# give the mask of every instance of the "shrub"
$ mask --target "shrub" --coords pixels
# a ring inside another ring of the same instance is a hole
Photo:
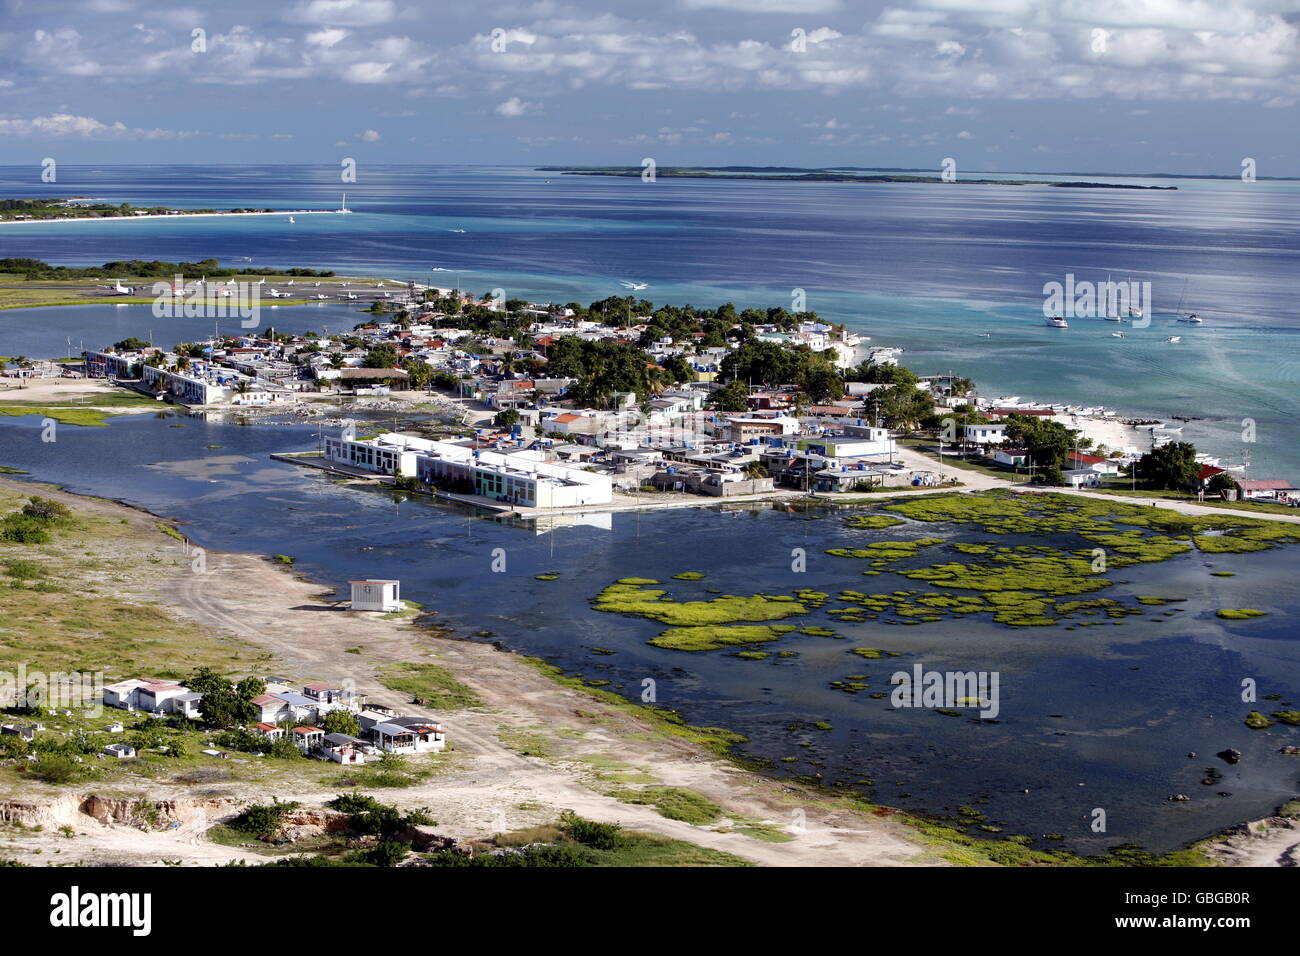
[[[269,805],[259,804],[251,805],[229,823],[229,827],[261,837],[270,838],[279,828],[280,822],[286,814],[298,808],[299,804],[295,802],[281,803],[276,801]]]
[[[571,810],[566,810],[561,814],[560,827],[568,837],[585,846],[599,850],[614,850],[624,845],[625,839],[621,832],[623,828],[618,824],[597,822],[581,818]]]

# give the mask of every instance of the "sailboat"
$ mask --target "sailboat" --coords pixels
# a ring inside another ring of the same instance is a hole
[[[1177,311],[1178,315],[1177,322],[1185,324],[1200,325],[1203,321],[1201,317],[1193,312],[1186,315],[1182,315],[1182,308],[1184,299],[1187,289],[1188,280],[1185,278],[1183,293],[1180,297],[1179,305]]]
[[[1112,307],[1115,307],[1116,303],[1112,303],[1109,292],[1112,288],[1111,281],[1111,274],[1108,273],[1106,285],[1105,287],[1108,291],[1106,297],[1106,313],[1103,317],[1105,321],[1118,322],[1122,322],[1122,318],[1117,311],[1111,311]]]
[[[1142,309],[1130,304],[1127,309],[1127,314],[1130,319],[1135,318],[1140,318],[1144,315]],[[1128,287],[1131,293],[1134,288],[1134,285],[1130,275],[1127,279]]]

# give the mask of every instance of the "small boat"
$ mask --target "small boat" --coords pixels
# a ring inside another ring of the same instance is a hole
[[[295,218],[291,215],[288,219],[288,223],[293,224],[296,222]]]
[[[1124,338],[1125,336],[1123,332],[1114,332],[1110,333],[1112,337],[1120,338]]]
[[[1068,323],[1062,316],[1053,316],[1045,319],[1045,325],[1056,328],[1069,328]]]
[[[1186,324],[1199,325],[1203,323],[1203,320],[1198,314],[1192,313],[1182,317],[1177,320],[1180,323]]]
[[[1175,335],[1170,337],[1165,341],[1168,343],[1176,344],[1181,342],[1181,336]]]
[[[1104,321],[1113,322],[1122,322],[1124,321],[1123,317],[1122,317],[1117,314],[1109,314],[1104,317]]]
[[[1130,318],[1141,318],[1143,315],[1143,311],[1138,308],[1130,306],[1127,311]]]
[[[465,229],[451,229],[450,232],[455,233],[465,233]]]

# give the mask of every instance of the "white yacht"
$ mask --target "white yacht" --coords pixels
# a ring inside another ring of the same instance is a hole
[[[1069,328],[1067,321],[1062,316],[1053,316],[1045,319],[1045,325],[1056,328]]]
[[[1203,320],[1198,314],[1192,313],[1177,319],[1179,323],[1195,325],[1199,325],[1203,323]]]
[[[1109,334],[1113,337],[1123,339],[1125,336],[1123,332],[1113,332]]]
[[[1181,336],[1175,335],[1170,337],[1165,341],[1168,343],[1176,344],[1181,342]]]

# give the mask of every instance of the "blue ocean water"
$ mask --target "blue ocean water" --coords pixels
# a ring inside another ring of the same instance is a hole
[[[460,509],[337,480],[268,457],[317,447],[316,429],[300,425],[246,427],[169,407],[157,413],[117,417],[105,428],[59,428],[56,442],[43,442],[40,415],[0,419],[1,461],[73,491],[119,499],[180,520],[185,533],[203,548],[294,556],[296,571],[346,597],[347,581],[366,576],[400,578],[404,595],[436,611],[436,622],[461,639],[482,633],[637,700],[645,677],[655,680],[657,701],[698,725],[727,727],[748,737],[740,751],[771,762],[770,773],[813,776],[889,805],[948,815],[975,805],[1008,835],[1062,834],[1065,843],[1039,842],[1095,853],[1125,842],[1163,852],[1241,821],[1263,817],[1296,794],[1296,758],[1277,751],[1300,740],[1300,729],[1281,724],[1256,732],[1241,721],[1250,708],[1292,707],[1300,687],[1300,645],[1293,625],[1300,551],[1293,546],[1261,554],[1192,554],[1119,572],[1105,596],[1166,595],[1185,599],[1137,617],[1085,627],[1011,628],[979,616],[912,627],[811,616],[797,622],[827,626],[845,639],[793,633],[764,648],[798,656],[746,661],[727,651],[692,653],[649,646],[662,624],[593,610],[590,599],[617,578],[642,575],[662,582],[676,600],[710,599],[710,589],[736,594],[912,588],[908,578],[863,578],[861,563],[824,554],[824,549],[933,534],[958,540],[988,539],[982,532],[931,524],[867,532],[847,527],[840,511],[795,512],[757,505],[589,516],[586,524],[518,523],[475,517]],[[888,692],[894,670],[999,671],[1001,709],[996,723],[891,706],[870,692]],[[1214,616],[1221,607],[1254,607],[1267,616],[1233,623]],[[854,675],[870,683],[868,693],[845,694],[829,684]],[[868,660],[850,652],[857,646],[882,648],[902,656]],[[1261,704],[1243,704],[1241,680],[1257,680]],[[807,572],[794,573],[789,557],[796,546],[807,550]],[[1232,767],[1212,755],[1230,746],[1243,753]],[[687,569],[707,574],[703,581],[678,582],[671,577]],[[1214,788],[1201,783],[1209,765],[1225,774]],[[1090,829],[1098,806],[1108,814],[1105,833]],[[1065,542],[1034,537],[1025,542],[1065,546]]]
[[[649,283],[640,295],[657,302],[790,307],[793,289],[805,290],[807,307],[871,337],[871,344],[905,347],[907,363],[926,373],[951,369],[975,379],[986,394],[1108,405],[1125,414],[1194,417],[1184,437],[1233,460],[1250,453],[1252,476],[1300,479],[1300,433],[1294,396],[1300,381],[1300,314],[1294,290],[1300,263],[1300,183],[1226,180],[1151,180],[1176,191],[933,184],[800,183],[576,177],[515,167],[361,166],[355,183],[344,184],[330,167],[60,167],[58,184],[41,184],[34,167],[0,167],[0,196],[67,195],[182,207],[338,208],[344,190],[357,215],[164,220],[0,226],[0,256],[30,256],[64,264],[93,264],[116,258],[219,259],[226,264],[316,267],[418,279],[482,292],[501,287],[509,297],[584,301],[627,292],[620,279]],[[1042,326],[1043,285],[1069,275],[1095,282],[1128,279],[1150,282],[1155,306],[1150,327],[1112,338],[1113,324],[1077,318],[1065,332]],[[28,315],[0,314],[0,353],[13,354],[5,334],[41,326]],[[1179,306],[1206,318],[1200,328],[1173,324]],[[1256,441],[1243,444],[1243,419],[1252,419]],[[64,351],[67,329],[50,348]]]

